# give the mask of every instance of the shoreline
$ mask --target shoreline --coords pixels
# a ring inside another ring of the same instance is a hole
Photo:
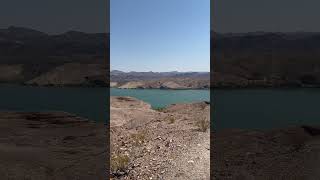
[[[210,90],[210,88],[122,88],[114,87],[110,87],[110,89],[114,89],[127,90]]]
[[[18,84],[4,83],[0,83],[0,87],[27,87],[44,88],[105,88],[109,89],[109,86],[94,86],[78,85],[32,85],[22,84],[16,83]]]
[[[303,89],[320,89],[320,85],[319,87],[214,87],[210,89],[213,90],[242,90],[251,90],[249,89],[256,90],[286,90]]]

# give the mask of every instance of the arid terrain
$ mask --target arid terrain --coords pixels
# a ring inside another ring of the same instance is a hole
[[[223,87],[239,87],[241,88],[250,87],[320,87],[320,64],[319,60],[320,54],[320,33],[314,32],[258,32],[236,33],[219,33],[211,31],[211,62],[213,66],[212,83],[212,87],[218,88]]]
[[[110,87],[124,89],[210,89],[210,72],[125,72],[119,71],[113,70],[115,71],[111,71],[110,78]]]
[[[108,74],[109,64],[109,47],[107,42],[109,39],[109,34],[105,33],[87,33],[75,31],[70,31],[60,34],[48,34],[32,29],[12,26],[5,29],[0,29],[0,68],[1,72],[0,79],[0,83],[25,85],[44,86],[109,86]]]
[[[132,81],[123,83],[113,82],[110,83],[110,87],[124,89],[209,89],[210,85],[210,80],[208,79],[203,79],[183,78],[169,78],[167,79],[163,79],[139,81]]]
[[[189,104],[177,104],[161,109],[155,110],[148,104],[139,100],[129,97],[111,97],[111,130],[110,134],[111,138],[111,176],[115,179],[170,179],[174,180],[179,179],[183,180],[188,179],[197,179],[201,180],[210,179],[210,126],[209,121],[210,103],[204,102]]]
[[[315,180],[320,178],[320,127],[303,126],[299,127],[291,127],[284,129],[262,130],[250,130],[228,129],[218,132],[214,132],[211,139],[212,147],[212,174],[214,179],[221,180],[229,179],[232,180],[271,180]]]
[[[95,123],[68,113],[60,112],[45,112],[41,113],[23,112],[0,112],[0,169],[1,179],[6,180],[75,180],[86,180],[90,179],[105,180],[107,176],[107,143],[106,126],[102,123]]]

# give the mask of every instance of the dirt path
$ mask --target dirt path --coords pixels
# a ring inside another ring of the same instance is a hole
[[[202,133],[193,140],[189,146],[185,148],[181,154],[176,157],[173,161],[175,165],[171,167],[169,172],[165,175],[164,179],[172,179],[183,180],[187,179],[200,180],[210,180],[210,141],[209,133]]]

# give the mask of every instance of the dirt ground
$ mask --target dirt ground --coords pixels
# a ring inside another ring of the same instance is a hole
[[[5,112],[0,112],[0,179],[7,180],[84,180],[93,179],[106,180],[107,145],[106,140],[106,128],[104,124],[100,124],[94,123],[67,113],[59,112],[37,113]]]
[[[111,97],[111,156],[112,172],[113,179],[161,179],[170,180],[183,179],[200,180],[210,179],[210,124],[209,126],[210,118],[209,114],[210,110],[210,104],[206,102],[195,103],[191,104],[180,104],[172,105],[164,109],[154,110],[146,103],[130,97]],[[120,160],[127,162],[118,167]]]
[[[320,179],[320,128],[304,126],[299,127],[290,127],[285,129],[263,130],[246,130],[230,129],[214,133],[212,136],[213,153],[212,158],[213,163],[212,168],[213,179],[220,180],[275,180],[316,180]]]

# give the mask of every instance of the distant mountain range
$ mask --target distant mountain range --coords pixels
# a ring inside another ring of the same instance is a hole
[[[320,86],[320,33],[308,32],[282,33],[263,32],[241,33],[229,33],[225,34],[217,33],[212,31],[211,42],[211,54],[214,71],[213,80],[213,87],[244,87],[253,86],[274,87],[293,86],[297,87],[306,86]]]
[[[31,29],[13,26],[6,29],[0,29],[0,70],[2,70],[0,74],[0,82],[11,83],[27,83],[31,82],[35,85],[55,85],[56,83],[64,85],[76,85],[80,83],[95,85],[88,80],[95,81],[94,79],[98,77],[100,86],[102,79],[106,79],[107,72],[109,67],[109,40],[109,34],[105,33],[86,33],[74,31],[69,31],[65,33],[56,35],[51,35]],[[70,67],[77,67],[86,71],[78,71]],[[107,86],[107,80],[103,80]],[[36,81],[41,79],[41,83]],[[102,72],[93,72],[98,70]]]
[[[175,71],[169,72],[124,72],[116,70],[112,70],[110,74],[111,87],[123,88],[128,89],[134,89],[138,88],[147,89],[153,88],[151,89],[208,89],[210,86],[210,72],[179,72]]]
[[[129,72],[124,72],[116,70],[114,70],[110,72],[111,81],[123,82],[125,81],[144,80],[148,80],[164,78],[210,78],[210,73],[208,72],[179,72],[175,71],[167,72],[151,72],[153,71],[147,72],[133,72],[135,71]]]
[[[0,63],[33,63],[62,62],[60,63],[75,61],[84,62],[102,60],[109,56],[107,49],[109,49],[108,43],[109,39],[109,34],[103,33],[99,33],[93,34],[74,31],[69,31],[65,33],[57,35],[51,35],[38,31],[30,29],[18,27],[10,27],[6,29],[0,29]]]
[[[210,72],[179,72],[175,71],[169,72],[124,72],[115,70],[110,72],[110,82],[111,80],[110,86],[119,88],[128,89],[208,89],[210,86]]]
[[[297,87],[306,86],[310,87],[320,86],[320,33],[308,32],[283,33],[265,32],[233,33],[218,33],[211,31],[211,60],[214,70],[211,78],[213,82],[212,87],[248,87],[252,86],[273,87],[293,86]],[[0,29],[0,82],[39,85],[109,85],[109,60],[110,50],[109,46],[110,34],[106,33],[89,33],[70,31],[60,34],[52,35],[31,29],[13,26],[5,29]],[[124,83],[134,82],[135,86],[128,85],[123,87],[160,87],[205,88],[209,86],[210,73],[206,72],[123,72],[115,70],[110,73],[110,79],[113,84],[124,85]],[[137,81],[149,81],[141,85],[137,86]]]

